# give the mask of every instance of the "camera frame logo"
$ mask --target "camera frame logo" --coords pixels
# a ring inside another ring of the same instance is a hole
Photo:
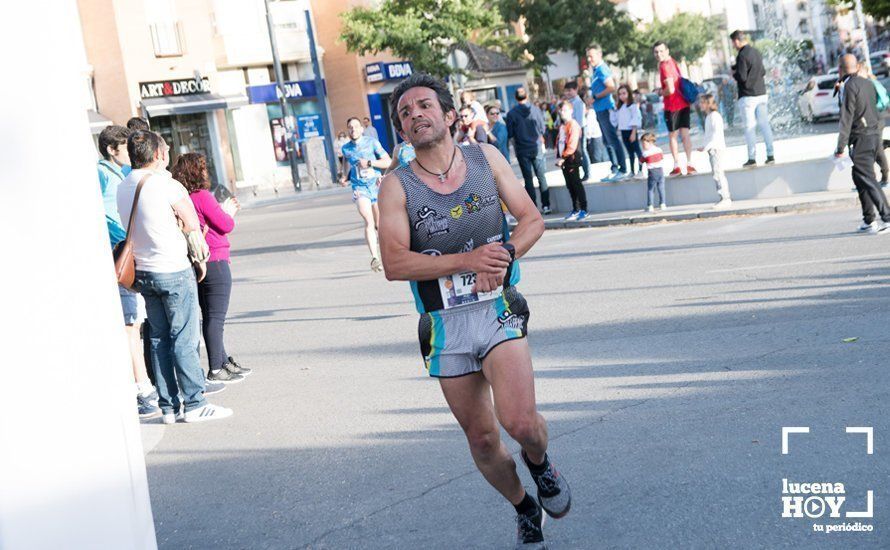
[[[848,523],[847,519],[873,519],[874,490],[868,489],[865,497],[866,511],[850,510],[846,508],[848,494],[843,483],[824,481],[800,482],[782,478],[782,518],[797,519],[805,518],[812,519],[845,519],[839,523],[813,523],[813,532],[872,532],[874,528],[871,524],[858,521]],[[874,454],[873,445],[874,427],[848,427],[844,431],[849,434],[864,434],[866,455]],[[793,426],[782,428],[782,455],[789,455],[789,435],[794,434],[810,434],[810,427]]]

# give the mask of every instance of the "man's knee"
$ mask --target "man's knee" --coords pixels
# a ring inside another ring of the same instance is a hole
[[[500,446],[500,433],[496,430],[471,430],[466,433],[467,440],[470,448],[473,455],[484,459],[492,456],[496,454]]]
[[[537,414],[527,414],[515,418],[505,419],[503,423],[503,427],[512,438],[519,443],[523,443],[531,441],[538,437],[539,431],[539,422]]]

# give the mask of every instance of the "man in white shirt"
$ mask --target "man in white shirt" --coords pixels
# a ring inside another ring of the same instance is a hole
[[[230,409],[209,404],[204,397],[205,379],[199,361],[198,349],[200,329],[196,282],[183,231],[200,230],[197,214],[183,186],[174,180],[164,170],[169,159],[162,147],[166,146],[157,134],[149,131],[136,131],[130,135],[127,144],[132,170],[118,188],[117,203],[122,222],[128,225],[137,187],[142,183],[132,227],[127,227],[133,247],[136,267],[135,289],[144,296],[150,328],[151,360],[159,396],[158,405],[162,411],[164,424],[175,423],[181,405],[184,410],[182,416],[186,422],[199,422],[224,418],[233,414]],[[181,230],[177,219],[184,223]]]

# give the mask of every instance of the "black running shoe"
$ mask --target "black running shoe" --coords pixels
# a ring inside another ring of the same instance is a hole
[[[537,475],[529,470],[538,489],[538,501],[550,517],[557,519],[564,517],[570,511],[571,503],[571,490],[566,480],[554,467],[550,460],[548,469],[541,474]],[[527,466],[531,464],[524,451],[522,451],[522,456]]]
[[[243,381],[244,377],[238,374],[233,373],[224,368],[213,370],[208,373],[206,379],[212,382],[220,382],[226,384],[237,383]]]
[[[252,373],[252,369],[246,367],[242,367],[238,362],[233,361],[230,356],[227,362],[223,365],[223,369],[227,370],[232,373],[237,375],[246,376]]]
[[[774,164],[775,162],[775,160],[773,156],[767,156],[765,163],[768,164]]]
[[[756,167],[757,165],[756,160],[752,159],[747,160],[742,166],[743,168]]]
[[[226,389],[226,385],[220,382],[216,382],[206,381],[204,395],[207,396],[222,392]]]
[[[544,517],[542,509],[538,506],[535,511],[534,515],[518,514],[516,518],[517,524],[517,540],[515,550],[546,550],[542,529]]]

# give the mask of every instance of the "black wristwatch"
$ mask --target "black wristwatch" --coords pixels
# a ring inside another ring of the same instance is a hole
[[[511,262],[515,261],[516,255],[515,247],[512,244],[508,243],[503,243],[502,246],[505,249],[509,252],[511,258]]]

